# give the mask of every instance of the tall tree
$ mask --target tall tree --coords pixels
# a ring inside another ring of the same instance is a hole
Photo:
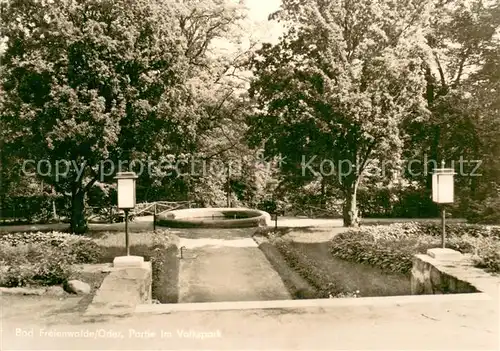
[[[358,1],[344,0],[328,1],[318,0],[310,1],[284,0],[282,8],[274,17],[290,24],[286,34],[278,45],[266,45],[255,59],[255,78],[250,91],[262,112],[250,119],[251,129],[250,136],[254,146],[263,143],[268,154],[285,154],[287,166],[283,169],[301,183],[323,177],[328,184],[342,190],[344,199],[344,226],[357,226],[359,222],[356,200],[357,190],[370,162],[384,159],[391,160],[398,166],[402,150],[401,121],[409,114],[420,117],[426,114],[425,101],[422,96],[425,80],[421,68],[430,55],[424,38],[429,12],[428,2],[408,0],[404,1]]]
[[[60,160],[72,162],[64,174],[49,173],[41,177],[55,186],[59,193],[71,193],[72,201],[71,229],[79,234],[88,228],[84,213],[85,195],[95,182],[102,180],[103,160],[112,160],[117,167],[119,160],[128,160],[146,155],[178,154],[196,147],[196,126],[204,115],[199,113],[197,93],[191,82],[194,75],[207,65],[206,56],[207,48],[213,38],[227,30],[228,13],[220,10],[224,2],[207,0],[204,14],[199,12],[201,1],[183,2],[167,2],[159,0],[119,1],[85,0],[23,1],[2,2],[0,37],[8,39],[2,62],[1,82],[5,92],[1,113],[3,126],[15,137],[8,143],[15,145],[21,159],[48,160],[52,167]],[[199,26],[209,11],[212,16],[201,33]]]
[[[455,166],[462,174],[457,179],[458,200],[463,206],[462,210],[467,211],[471,198],[485,191],[492,178],[492,172],[495,167],[491,153],[498,149],[496,142],[500,137],[500,130],[496,122],[495,103],[498,99],[498,77],[496,73],[500,66],[497,58],[500,51],[499,31],[500,27],[500,5],[497,1],[481,0],[435,0],[426,40],[432,51],[431,60],[425,65],[427,86],[425,95],[428,107],[431,112],[430,118],[423,120],[415,120],[410,118],[406,121],[408,137],[405,141],[405,154],[408,159],[426,159],[434,161],[446,160],[449,167],[453,160]],[[417,181],[430,195],[431,187],[431,173],[435,161],[426,165],[427,175],[423,171],[423,165],[414,167],[413,173],[420,172],[420,177],[408,176]],[[474,171],[477,159],[482,162],[480,170]],[[472,162],[459,165],[460,159]],[[471,175],[472,171],[476,174],[485,173],[480,177]]]

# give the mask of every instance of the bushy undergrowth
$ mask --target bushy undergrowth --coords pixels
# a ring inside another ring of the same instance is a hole
[[[54,232],[46,233],[38,232],[36,233],[8,233],[0,235],[0,265],[2,269],[0,273],[0,285],[10,287],[37,285],[51,285],[64,283],[72,274],[72,264],[97,263],[101,254],[101,248],[89,238],[64,233]]]
[[[64,283],[72,274],[72,264],[78,263],[83,259],[87,260],[88,256],[85,252],[85,248],[93,245],[84,242],[73,245],[73,239],[66,235],[59,233],[49,234],[51,233],[34,233],[30,234],[22,233],[17,234],[8,234],[0,236],[0,264],[3,268],[0,272],[0,285],[10,287],[37,285],[51,285]]]
[[[28,245],[32,247],[43,246],[47,246],[52,248],[55,250],[63,253],[69,257],[76,263],[80,263],[84,264],[89,263],[97,263],[101,254],[101,249],[99,245],[89,237],[79,236],[66,233],[56,232],[38,232],[34,233],[7,233],[0,236],[0,244],[15,247],[25,246]]]
[[[52,285],[65,283],[73,273],[72,265],[77,264],[108,263],[113,261],[114,257],[124,255],[125,239],[123,233],[100,233],[98,238],[94,238],[57,232],[38,233],[9,233],[0,235],[0,286],[12,287],[36,285]],[[161,302],[177,302],[177,285],[178,261],[176,257],[177,249],[173,236],[163,230],[158,232],[134,233],[131,239],[131,254],[142,256],[147,260],[151,260],[155,277],[153,284],[153,295],[158,296]]]
[[[360,229],[350,231],[337,235],[331,242],[330,250],[333,255],[344,260],[370,264],[391,272],[408,274],[412,266],[412,256],[418,253],[424,253],[430,248],[439,247],[442,229],[439,223],[399,223],[389,225],[367,226]],[[500,272],[500,228],[467,224],[447,224],[446,233],[447,237],[446,242],[447,247],[454,249],[463,253],[471,254],[476,266],[481,267],[493,272]]]

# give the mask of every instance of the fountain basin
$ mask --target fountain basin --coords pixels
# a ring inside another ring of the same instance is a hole
[[[266,212],[254,209],[244,208],[195,208],[193,209],[173,210],[157,215],[156,224],[160,226],[174,228],[239,228],[264,227],[271,224],[271,216]]]

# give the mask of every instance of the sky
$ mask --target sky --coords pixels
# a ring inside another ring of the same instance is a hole
[[[282,31],[281,27],[275,22],[268,21],[268,16],[280,8],[281,0],[245,0],[245,3],[249,10],[248,16],[250,20],[254,22],[255,28],[255,32],[251,34],[262,41],[271,41],[273,42],[277,40]]]
[[[266,42],[273,43],[277,43],[280,36],[283,32],[282,26],[276,22],[268,20],[268,16],[279,9],[281,4],[281,0],[244,0],[244,3],[247,8],[247,20],[243,22],[245,30],[243,33],[242,42],[240,45],[230,42],[226,39],[222,38],[213,40],[211,48],[216,55],[223,55],[235,53],[240,50],[244,50],[249,48],[251,42],[260,44]],[[238,4],[241,0],[229,0]]]
[[[249,16],[253,19],[258,21],[259,20],[267,20],[268,15],[273,12],[279,9],[280,3],[281,5],[281,0],[246,0],[246,5],[250,10]]]

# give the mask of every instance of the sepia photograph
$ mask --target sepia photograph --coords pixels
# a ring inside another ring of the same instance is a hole
[[[199,350],[301,350],[500,351],[500,0],[0,0],[0,351]]]

